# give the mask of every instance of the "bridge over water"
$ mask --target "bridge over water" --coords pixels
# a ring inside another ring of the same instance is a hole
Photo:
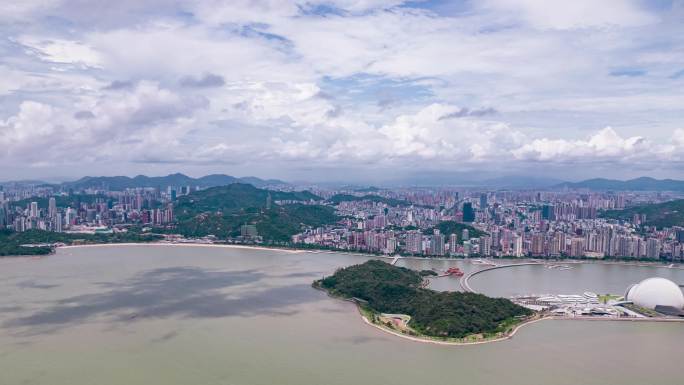
[[[498,269],[514,267],[530,265],[544,265],[549,264],[546,262],[525,262],[521,263],[509,264],[501,265],[497,265],[493,266],[483,269],[474,271],[461,277],[460,282],[460,286],[464,291],[468,292],[477,293],[472,288],[469,283],[470,278],[476,275],[493,270]]]

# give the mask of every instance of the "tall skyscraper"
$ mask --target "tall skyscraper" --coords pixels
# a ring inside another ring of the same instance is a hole
[[[48,216],[49,218],[53,218],[56,215],[57,211],[56,200],[54,197],[50,197],[49,199],[48,208]]]
[[[23,216],[20,216],[16,217],[13,224],[14,228],[14,231],[19,232],[27,231],[26,230],[26,218]]]
[[[658,259],[660,256],[660,243],[658,239],[654,238],[649,238],[646,243],[646,257],[649,258],[654,259]]]
[[[675,235],[677,242],[682,243],[684,243],[684,229],[680,229],[682,228],[676,230]]]
[[[397,240],[396,238],[392,236],[393,237],[389,237],[386,242],[386,252],[391,254],[395,252],[397,247]]]
[[[71,224],[75,215],[74,211],[70,206],[68,209],[67,207],[65,214],[65,218],[64,223],[65,227],[69,227]]]
[[[532,249],[531,251],[534,256],[542,256],[544,253],[544,235],[540,233],[536,233],[532,235]]]
[[[63,230],[63,221],[62,216],[57,213],[52,217],[53,227],[53,231],[58,232],[62,232]]]
[[[458,242],[457,235],[454,233],[452,233],[449,237],[449,250],[451,255],[454,255],[456,251],[456,249]]]
[[[523,255],[523,240],[522,236],[517,236],[514,238],[513,245],[513,252],[514,256],[518,257],[522,257]]]
[[[480,254],[482,256],[489,256],[491,253],[491,238],[488,236],[481,236],[479,240]]]
[[[464,256],[468,257],[469,256],[472,254],[472,246],[470,241],[469,240],[465,240],[463,244],[463,248]]]
[[[29,214],[31,218],[37,218],[38,216],[39,211],[38,208],[38,203],[36,202],[31,202],[30,205],[30,214]]]
[[[435,230],[431,240],[430,249],[430,254],[440,256],[444,255],[444,235],[440,234],[439,230]]]
[[[406,248],[409,253],[417,254],[422,252],[422,232],[415,230],[417,231],[411,231],[407,234],[406,239]]]
[[[488,198],[486,193],[482,193],[480,196],[480,209],[486,209],[488,205]]]
[[[570,255],[574,257],[579,257],[584,255],[585,249],[584,239],[582,238],[576,237],[571,239]]]
[[[475,215],[474,211],[472,207],[472,203],[466,201],[463,205],[463,222],[473,222],[475,219]]]

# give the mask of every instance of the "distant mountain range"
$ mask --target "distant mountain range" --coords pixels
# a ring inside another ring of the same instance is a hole
[[[550,178],[529,176],[503,176],[505,177],[492,178],[473,183],[476,186],[494,188],[519,189],[543,189],[563,183],[563,180]]]
[[[287,183],[282,181],[273,179],[265,180],[254,177],[247,177],[239,178],[222,174],[214,174],[205,176],[198,178],[193,178],[180,173],[176,173],[165,176],[157,177],[151,177],[139,175],[132,178],[124,176],[102,177],[92,177],[88,176],[72,182],[65,182],[60,185],[63,187],[78,190],[90,188],[106,188],[110,190],[119,191],[128,188],[134,188],[153,187],[166,188],[169,186],[199,186],[204,188],[229,185],[235,183],[246,183],[258,187],[282,185],[287,185]]]
[[[648,177],[641,177],[639,178],[624,181],[599,178],[576,182],[563,182],[552,187],[557,188],[582,189],[597,190],[632,191],[684,191],[684,181],[669,179],[660,180]]]
[[[506,176],[494,178],[475,180],[470,180],[463,178],[446,178],[440,181],[430,178],[423,180],[419,177],[412,179],[413,183],[407,183],[402,184],[392,183],[382,186],[386,188],[411,185],[416,186],[439,186],[443,185],[495,189],[576,189],[599,190],[628,191],[684,191],[684,181],[669,179],[656,179],[648,177],[642,177],[623,181],[603,178],[590,179],[577,182],[565,182],[561,180],[543,177],[525,176]],[[165,188],[169,186],[198,186],[205,188],[228,185],[235,183],[246,183],[260,188],[293,185],[282,180],[272,179],[262,179],[255,177],[238,177],[222,174],[214,174],[197,178],[193,178],[180,173],[176,173],[165,176],[155,177],[140,175],[131,178],[126,176],[100,177],[92,177],[88,176],[75,181],[53,184],[40,181],[26,180],[22,181],[0,182],[0,185],[50,185],[77,190],[92,188],[108,188],[109,190],[120,191],[127,188],[154,187]],[[381,189],[377,187],[352,186],[339,184],[329,184],[329,188],[340,188],[353,189],[360,192],[375,192]]]

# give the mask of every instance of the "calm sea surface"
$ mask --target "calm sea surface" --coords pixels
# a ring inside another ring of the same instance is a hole
[[[0,259],[0,385],[39,384],[61,385],[290,384],[296,385],[363,384],[681,384],[681,371],[678,364],[684,354],[684,324],[572,321],[544,321],[524,328],[510,341],[483,345],[455,347],[418,343],[394,337],[364,324],[352,304],[333,299],[309,287],[312,281],[341,267],[365,261],[366,257],[323,253],[292,253],[243,249],[154,246],[116,246],[93,248],[62,249],[55,255],[40,259],[24,258]],[[503,296],[519,293],[580,293],[584,291],[622,293],[629,284],[650,276],[663,276],[684,284],[684,272],[672,269],[597,265],[582,265],[570,270],[552,270],[536,266],[496,270],[473,277],[471,286],[490,295]],[[401,261],[402,266],[443,269],[454,265],[466,270],[478,267],[461,261]],[[457,290],[457,278],[434,279],[431,286],[440,290]]]

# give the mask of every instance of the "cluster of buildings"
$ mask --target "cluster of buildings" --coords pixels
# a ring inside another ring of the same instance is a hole
[[[638,214],[626,222],[602,218],[601,211],[620,209],[637,204],[662,202],[680,197],[671,193],[630,192],[626,193],[562,191],[484,191],[457,189],[432,189],[408,188],[367,192],[331,190],[313,192],[328,199],[338,194],[354,199],[329,199],[342,219],[338,224],[309,229],[292,237],[291,243],[310,247],[392,254],[463,257],[475,256],[623,258],[684,260],[684,228],[678,227],[659,229],[645,225],[647,218]],[[71,191],[56,191],[51,187],[30,186],[0,189],[0,229],[23,231],[34,229],[61,232],[81,232],[108,231],[116,226],[135,224],[163,227],[174,223],[173,201],[179,196],[194,192],[198,187],[137,188],[120,191],[97,190]],[[246,225],[241,228],[240,239],[251,242],[259,239],[255,226]],[[289,202],[271,202],[270,194],[266,204],[285,204]]]
[[[627,222],[600,218],[599,213],[604,210],[622,209],[629,205],[673,199],[670,195],[658,193],[598,193],[499,191],[494,192],[409,190],[388,192],[387,197],[407,201],[407,205],[393,206],[381,201],[361,200],[340,203],[337,207],[338,213],[347,219],[336,225],[309,230],[293,237],[293,242],[320,246],[325,248],[382,253],[396,253],[431,256],[466,256],[561,257],[665,259],[679,261],[684,259],[684,228],[674,227],[660,230],[642,225],[646,218],[640,215]]]
[[[103,191],[87,191],[77,194],[64,192],[56,193],[50,189],[39,189],[26,198],[26,190],[14,191],[0,191],[0,229],[8,229],[19,232],[35,229],[58,232],[81,232],[85,233],[108,232],[117,225],[137,224],[162,226],[174,222],[174,214],[172,200],[176,194],[176,189],[162,192],[157,189],[140,188],[117,192]]]

